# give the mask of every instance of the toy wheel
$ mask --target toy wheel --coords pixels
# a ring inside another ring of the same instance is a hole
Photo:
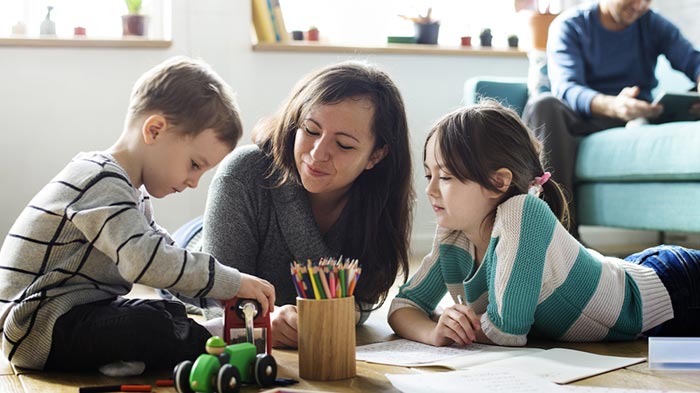
[[[218,393],[238,393],[240,389],[241,383],[241,378],[239,370],[234,366],[229,364],[225,364],[219,369],[218,376],[216,381],[216,385]]]
[[[173,376],[175,388],[178,393],[194,393],[190,386],[189,379],[193,364],[192,361],[183,361],[176,365],[174,369]]]
[[[266,387],[272,386],[275,382],[276,377],[277,373],[277,365],[275,359],[271,355],[267,354],[256,354],[254,374],[255,378],[257,384],[261,386]]]

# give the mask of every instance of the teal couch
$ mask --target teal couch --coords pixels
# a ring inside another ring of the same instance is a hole
[[[633,128],[614,128],[595,133],[582,139],[577,153],[574,193],[577,204],[577,214],[580,225],[584,225],[664,231],[700,232],[700,121],[668,123],[657,125],[644,125]],[[470,79],[465,83],[464,104],[475,103],[482,96],[496,99],[521,113],[528,97],[527,81],[523,78],[479,77]]]

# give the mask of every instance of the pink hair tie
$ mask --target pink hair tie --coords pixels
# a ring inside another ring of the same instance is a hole
[[[546,183],[551,177],[551,173],[546,171],[545,171],[542,176],[538,177],[535,177],[535,183],[541,186],[542,185]]]
[[[542,185],[548,181],[551,177],[551,172],[543,172],[542,176],[536,177],[530,183],[528,187],[528,194],[532,195],[536,197],[539,197],[543,190]]]

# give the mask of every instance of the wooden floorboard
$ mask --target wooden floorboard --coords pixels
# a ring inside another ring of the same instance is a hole
[[[11,365],[8,361],[4,356],[0,356],[0,376],[13,375],[15,374],[13,369]]]
[[[20,382],[19,377],[12,375],[0,375],[0,392],[7,393],[24,393],[25,391]]]

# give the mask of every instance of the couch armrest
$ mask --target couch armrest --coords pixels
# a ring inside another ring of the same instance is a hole
[[[472,77],[465,82],[464,91],[464,105],[470,105],[478,102],[481,97],[492,98],[513,109],[521,116],[528,98],[527,78],[509,77]]]

